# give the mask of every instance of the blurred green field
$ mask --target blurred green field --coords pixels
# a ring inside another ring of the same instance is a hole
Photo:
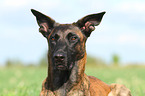
[[[0,96],[38,96],[41,90],[41,84],[42,82],[45,78],[47,74],[47,68],[41,67],[15,67],[9,68],[0,68]],[[131,67],[133,68],[125,67],[103,67],[87,67],[86,70],[87,75],[91,75],[96,77],[109,84],[113,83],[117,83],[126,85],[131,91],[133,95],[134,96],[145,96],[145,68],[143,67]]]

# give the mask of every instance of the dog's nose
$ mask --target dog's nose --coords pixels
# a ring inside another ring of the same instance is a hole
[[[65,57],[66,56],[62,53],[58,53],[54,55],[55,60],[60,61],[64,61]]]

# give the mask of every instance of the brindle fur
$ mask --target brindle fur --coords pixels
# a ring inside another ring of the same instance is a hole
[[[49,47],[48,56],[48,65],[49,63],[48,70],[48,74],[47,78],[43,81],[42,88],[42,92],[41,90],[40,96],[107,96],[111,90],[111,87],[100,80],[96,78],[91,76],[87,76],[84,72],[85,71],[86,57],[87,59],[85,44],[87,39],[95,28],[94,26],[96,26],[100,24],[102,18],[105,13],[105,12],[89,15],[79,20],[75,23],[71,24],[61,24],[57,23],[51,18],[37,11],[32,9],[32,13],[35,15],[39,26],[40,26],[39,30],[46,39],[47,39]]]

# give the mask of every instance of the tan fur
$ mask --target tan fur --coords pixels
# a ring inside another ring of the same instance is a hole
[[[110,87],[111,87],[111,91],[108,96],[132,96],[130,90],[123,85],[117,84],[111,84]]]
[[[100,80],[94,77],[90,76],[89,75],[90,83],[90,96],[107,96],[108,94],[111,90],[109,86],[109,85],[106,84]]]

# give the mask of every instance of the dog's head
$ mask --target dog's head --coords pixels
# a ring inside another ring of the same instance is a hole
[[[99,25],[105,12],[100,13],[96,14],[92,14],[84,17],[76,22],[71,24],[60,24],[55,22],[55,20],[54,20],[48,16],[45,15],[37,11],[32,9],[32,13],[35,15],[39,26],[40,26],[39,30],[42,34],[48,41],[49,49],[49,59],[52,63],[52,66],[57,70],[71,70],[73,67],[75,63],[75,61],[82,59],[84,56],[86,51],[85,48],[85,43],[88,37],[90,36],[91,32],[95,30],[95,26]]]

